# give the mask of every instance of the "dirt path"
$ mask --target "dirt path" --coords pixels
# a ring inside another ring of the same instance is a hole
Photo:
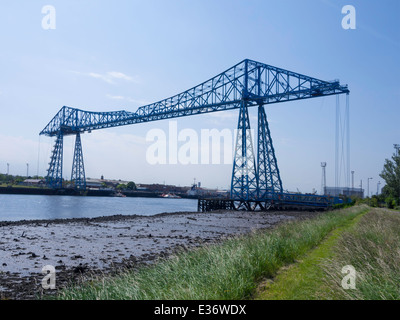
[[[252,230],[268,228],[287,220],[309,218],[320,214],[312,212],[276,212],[260,213],[219,211],[211,213],[170,213],[147,217],[141,216],[116,216],[87,219],[77,219],[46,221],[42,220],[38,221],[0,222],[0,299],[34,299],[51,292],[42,290],[41,283],[44,276],[41,272],[44,265],[53,265],[56,269],[56,283],[57,289],[64,287],[68,282],[77,281],[84,276],[101,273],[109,273],[125,267],[134,268],[144,263],[151,263],[158,259],[174,253],[179,250],[219,241],[229,236],[251,232]]]

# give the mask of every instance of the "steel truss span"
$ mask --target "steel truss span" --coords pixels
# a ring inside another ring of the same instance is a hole
[[[76,135],[76,142],[72,174],[71,178],[74,182],[75,188],[82,190],[86,188],[82,149],[80,134],[95,130],[161,120],[228,110],[239,109],[239,116],[238,131],[231,185],[231,199],[242,201],[267,201],[274,198],[276,194],[283,194],[282,184],[265,111],[263,105],[341,94],[350,94],[347,85],[341,85],[338,80],[332,81],[325,81],[262,63],[246,59],[214,77],[190,89],[166,99],[141,107],[135,112],[124,111],[94,112],[64,106],[60,110],[39,134],[56,137],[56,141],[49,166],[47,178],[47,183],[54,188],[62,188],[63,135]],[[250,122],[248,116],[248,108],[258,106],[258,115],[257,146],[255,155],[252,145],[252,138],[250,134]]]

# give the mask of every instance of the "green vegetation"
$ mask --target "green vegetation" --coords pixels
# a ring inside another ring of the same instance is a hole
[[[399,286],[400,280],[400,212],[392,211],[385,209],[373,209],[361,219],[359,223],[353,228],[341,236],[334,251],[335,254],[333,258],[322,262],[325,276],[324,279],[325,284],[331,289],[328,297],[339,299],[373,300],[382,299],[391,299],[400,300],[400,294]],[[354,267],[356,271],[356,289],[352,290],[344,290],[340,284],[343,277],[341,270],[344,265],[350,265]]]
[[[118,184],[116,187],[117,190],[127,190],[132,191],[137,189],[137,187],[135,183],[131,181],[126,184]]]
[[[23,183],[27,179],[44,179],[43,177],[37,176],[30,177],[18,176],[19,175],[13,176],[15,175],[0,174],[0,187],[4,188],[8,187],[17,188],[29,188],[34,189],[39,188],[43,188],[46,186],[40,185],[29,185]]]
[[[382,193],[378,199],[377,197],[377,202],[384,202],[388,208],[394,208],[400,205],[399,201],[400,199],[400,156],[398,147],[396,144],[394,153],[391,159],[385,159],[384,166],[380,176],[385,181],[386,185],[382,189]]]
[[[322,299],[327,298],[326,293],[331,291],[330,287],[324,283],[325,272],[320,262],[330,258],[334,255],[334,248],[343,233],[351,228],[359,221],[363,214],[361,214],[352,220],[348,220],[340,227],[332,231],[330,235],[316,248],[307,253],[299,262],[291,265],[287,268],[283,268],[273,280],[268,280],[261,284],[258,293],[255,298],[259,300],[299,300]],[[342,279],[343,275],[338,278]]]
[[[5,174],[0,174],[0,185],[8,186],[11,185],[17,185],[21,183],[26,179],[27,179],[26,177],[9,175]]]
[[[274,281],[266,282],[256,299],[333,299],[340,300],[351,299],[361,300],[400,299],[399,283],[400,279],[400,212],[390,211],[386,209],[372,209],[372,210],[337,229],[315,249],[310,252],[299,262],[280,272]],[[341,283],[346,274],[341,272],[344,266],[351,266],[356,270],[355,289],[344,289]]]
[[[126,271],[118,276],[100,278],[71,287],[60,292],[58,299],[172,299],[176,300],[185,299],[243,299],[252,297],[260,281],[264,278],[274,277],[280,268],[295,262],[320,243],[329,234],[334,230],[347,224],[361,214],[369,210],[365,205],[324,213],[313,219],[285,223],[272,230],[255,232],[249,235],[229,239],[220,244],[211,245],[179,254],[167,260],[162,260],[151,266],[143,267],[137,271]]]

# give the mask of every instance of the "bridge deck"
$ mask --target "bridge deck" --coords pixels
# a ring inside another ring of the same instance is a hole
[[[341,203],[341,199],[337,197],[324,196],[281,193],[264,200],[245,200],[223,199],[209,198],[211,199],[198,199],[198,212],[205,212],[217,210],[239,210],[256,211],[279,210],[287,210],[285,209],[294,210],[325,210],[330,208],[336,204]]]

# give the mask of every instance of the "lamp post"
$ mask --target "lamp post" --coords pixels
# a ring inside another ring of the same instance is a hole
[[[367,191],[368,189],[367,194],[368,199],[369,197],[370,197],[369,190],[369,180],[370,180],[374,179],[372,177],[367,179],[368,180],[367,185]],[[368,204],[370,201],[368,200]]]

